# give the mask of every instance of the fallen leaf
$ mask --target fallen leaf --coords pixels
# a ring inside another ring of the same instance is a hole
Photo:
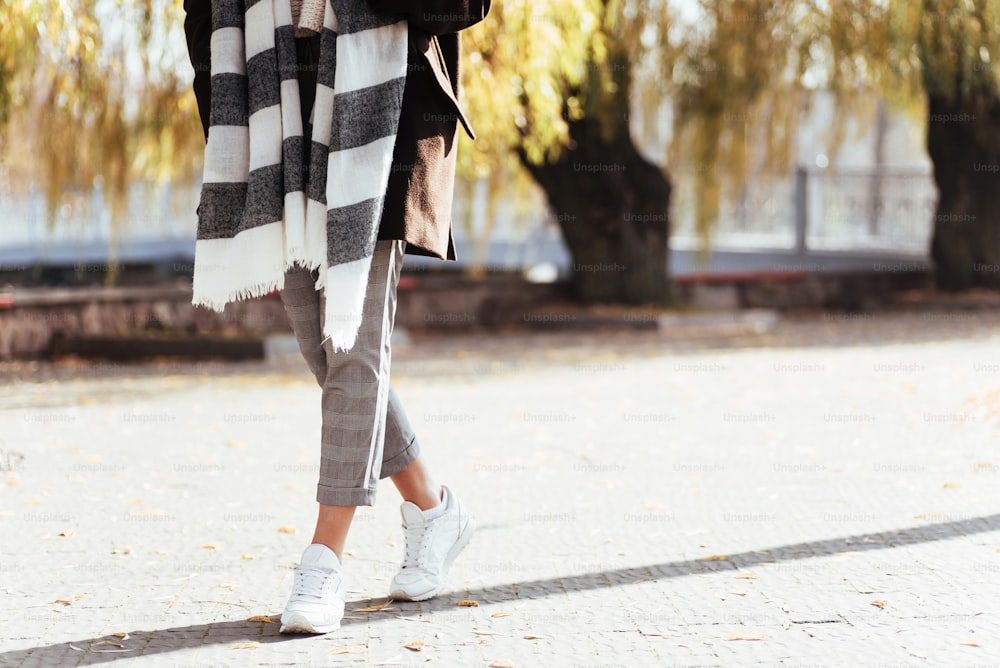
[[[375,612],[383,610],[387,608],[393,601],[391,598],[382,603],[367,607],[353,609],[352,612]]]
[[[964,641],[961,641],[960,644],[964,646],[976,647],[980,646],[978,642],[973,640],[968,640]]]
[[[79,600],[88,597],[84,594],[80,594],[82,595],[77,595],[72,598],[55,599],[54,603],[59,603],[65,605],[69,605],[73,604],[77,600]]]
[[[885,608],[887,604],[886,601],[880,600],[874,600],[870,602],[870,605],[883,609]]]
[[[259,647],[259,643],[255,641],[248,642],[244,642],[236,643],[229,645],[229,649],[238,649],[255,648]]]
[[[712,556],[703,557],[698,560],[705,561],[728,561],[729,557],[721,555],[710,555]]]
[[[424,646],[424,641],[414,641],[404,645],[405,648],[413,651],[418,652],[422,650]]]
[[[255,558],[254,554],[243,553],[240,555],[242,560],[254,560]]]
[[[757,576],[751,573],[740,573],[733,577],[737,579],[745,579],[750,580],[757,579]]]
[[[291,526],[283,526],[278,529],[279,532],[289,534],[293,534],[297,532],[297,527]]]
[[[524,639],[530,640],[545,639],[545,637],[544,636],[540,636],[528,634],[523,636]]]
[[[112,548],[112,554],[114,555],[118,554],[127,555],[132,553],[133,549],[128,546],[116,546]]]
[[[124,652],[135,651],[139,648],[125,648],[121,649],[89,649],[90,652],[97,653],[119,653]],[[71,644],[68,646],[73,650],[82,652],[89,651]]]
[[[111,634],[114,636],[122,638],[124,640],[126,640],[130,638],[129,634],[126,632],[118,632]]]
[[[759,634],[745,633],[741,633],[739,634],[733,635],[726,638],[726,640],[731,641],[756,641],[763,640],[764,636]]]
[[[478,607],[479,605],[477,601],[468,599],[464,599],[457,602],[455,606],[466,607]]]
[[[203,549],[217,550],[220,549],[220,545],[212,543],[209,543],[199,546]]]
[[[735,589],[728,592],[731,594],[741,596],[745,596],[749,592],[745,589]]]
[[[508,635],[499,632],[486,630],[487,631],[483,631],[474,629],[472,633],[479,636],[498,636],[509,637]]]
[[[515,664],[509,661],[503,660],[497,660],[489,663],[489,668],[515,668]]]
[[[960,488],[961,486],[959,483],[951,482],[943,484],[943,488],[949,489]]]
[[[232,591],[240,587],[239,586],[239,585],[235,583],[222,583],[217,586],[221,588],[226,588]]]
[[[274,623],[274,620],[270,616],[264,615],[255,615],[250,617],[245,621],[253,622],[257,622]]]
[[[500,617],[511,616],[512,614],[511,612],[501,611],[500,612],[496,612],[491,614],[490,616],[493,617]]]
[[[343,654],[367,650],[367,648],[365,645],[349,645],[335,648],[329,651],[329,654]]]

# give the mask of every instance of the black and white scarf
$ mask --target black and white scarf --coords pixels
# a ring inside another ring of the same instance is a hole
[[[377,236],[397,132],[407,67],[407,21],[398,15],[371,12],[366,0],[324,0],[316,95],[311,119],[312,137],[304,137],[298,85],[298,65],[290,0],[212,0],[211,71],[211,116],[205,156],[194,265],[193,303],[221,311],[227,303],[263,295],[283,287],[285,271],[295,265],[320,270],[315,289],[325,288],[325,335],[337,350],[352,349],[360,325],[369,269]],[[309,151],[308,169],[304,168],[304,151]]]

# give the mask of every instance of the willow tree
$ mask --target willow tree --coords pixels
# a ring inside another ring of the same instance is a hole
[[[915,47],[908,56],[918,63],[927,102],[927,148],[935,167],[935,179],[939,193],[931,250],[940,288],[959,289],[980,285],[1000,288],[1000,68],[1000,2],[989,0],[970,2],[922,0],[917,8],[898,0],[895,8],[905,20],[904,44],[915,33]]]
[[[667,269],[671,185],[665,170],[645,158],[636,147],[630,129],[630,102],[634,64],[645,50],[637,37],[645,28],[665,26],[666,12],[638,12],[638,5],[617,0],[555,0],[545,3],[502,0],[495,2],[487,20],[464,34],[465,57],[463,83],[470,114],[480,137],[459,151],[467,173],[488,176],[496,187],[503,188],[525,173],[542,189],[573,260],[571,277],[577,296],[584,301],[614,301],[628,303],[665,303],[669,295]]]
[[[154,4],[148,0],[121,2],[113,0],[4,0],[0,20],[0,156],[9,185],[23,191],[30,183],[40,184],[46,196],[49,224],[54,223],[58,213],[82,204],[99,184],[111,211],[113,225],[122,226],[131,185],[137,182],[164,183],[196,174],[204,144],[190,87],[190,66],[185,61],[182,0]]]
[[[718,217],[720,200],[738,195],[741,183],[751,174],[791,169],[794,153],[794,134],[816,90],[830,92],[836,106],[829,144],[834,152],[844,137],[845,120],[876,112],[878,100],[925,123],[928,153],[939,195],[930,247],[939,287],[957,289],[981,285],[1000,287],[1000,70],[1000,0],[842,0],[837,2],[750,0],[702,0],[689,4],[691,20],[661,62],[666,94],[674,100],[675,128],[671,154],[675,161],[686,157],[696,164],[696,228],[705,241]]]

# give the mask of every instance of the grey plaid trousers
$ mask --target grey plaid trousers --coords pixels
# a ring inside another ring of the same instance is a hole
[[[419,456],[419,446],[400,401],[390,384],[391,338],[396,310],[396,291],[406,242],[401,240],[377,240],[363,309],[363,318],[357,341],[351,350],[334,352],[329,342],[322,342],[325,290],[315,290],[316,270],[295,267],[285,273],[284,288],[279,291],[301,352],[322,390],[321,401],[322,416],[321,451],[317,501],[323,505],[346,506],[374,505],[378,480],[398,473]]]

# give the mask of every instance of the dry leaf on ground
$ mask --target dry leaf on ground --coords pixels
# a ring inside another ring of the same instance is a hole
[[[132,553],[133,549],[128,546],[116,546],[112,548],[112,554],[115,555],[121,554],[122,555],[128,555]]]
[[[124,639],[122,640],[126,640],[130,638],[129,634],[126,632],[117,632],[110,635],[112,635]]]
[[[501,612],[496,612],[491,614],[491,617],[500,617],[511,616],[512,614],[511,612],[503,611],[499,611]]]
[[[978,647],[980,646],[978,642],[974,640],[968,640],[960,642],[961,645],[965,646],[974,647]]]
[[[757,579],[757,576],[751,573],[740,573],[733,577],[737,579],[745,579],[750,580]]]
[[[209,543],[199,546],[203,549],[217,550],[220,549],[220,545],[212,543]]]
[[[391,598],[382,603],[367,607],[353,609],[352,612],[375,612],[383,610],[387,608],[393,601]]]
[[[54,603],[58,603],[66,605],[71,605],[76,601],[87,597],[86,593],[80,595],[76,595],[72,598],[55,599]]]
[[[497,660],[489,663],[489,668],[515,668],[515,664],[509,661],[503,660]]]
[[[721,555],[711,555],[711,556],[699,558],[699,560],[704,561],[728,561],[729,557]]]
[[[545,639],[545,637],[536,635],[529,634],[523,636],[524,639],[529,640]]]
[[[422,650],[424,646],[424,641],[414,641],[404,645],[405,648],[413,651],[418,652]]]
[[[952,482],[948,482],[943,485],[943,488],[950,489],[959,488],[962,486],[958,483]]]
[[[455,606],[468,607],[478,607],[479,605],[478,601],[468,599],[464,599],[457,602]]]
[[[297,532],[297,527],[291,526],[283,526],[278,529],[279,532],[289,534],[293,534]]]
[[[238,649],[255,648],[259,647],[259,643],[255,641],[251,641],[245,642],[236,643],[229,645],[229,649]]]
[[[364,651],[368,648],[364,645],[348,645],[335,648],[329,651],[329,654],[343,654],[356,652],[360,651]]]
[[[880,600],[874,600],[869,603],[873,606],[883,609],[885,608],[887,604],[886,601]]]
[[[257,622],[274,623],[274,620],[270,616],[264,615],[255,615],[250,617],[245,621],[253,622]]]
[[[731,594],[741,596],[745,596],[748,592],[748,590],[744,589],[735,589],[728,592]]]
[[[764,639],[764,635],[749,633],[740,633],[727,637],[726,640],[733,641],[759,641]]]
[[[246,560],[254,560],[255,558],[256,557],[252,554],[244,553],[241,554],[241,559]]]

